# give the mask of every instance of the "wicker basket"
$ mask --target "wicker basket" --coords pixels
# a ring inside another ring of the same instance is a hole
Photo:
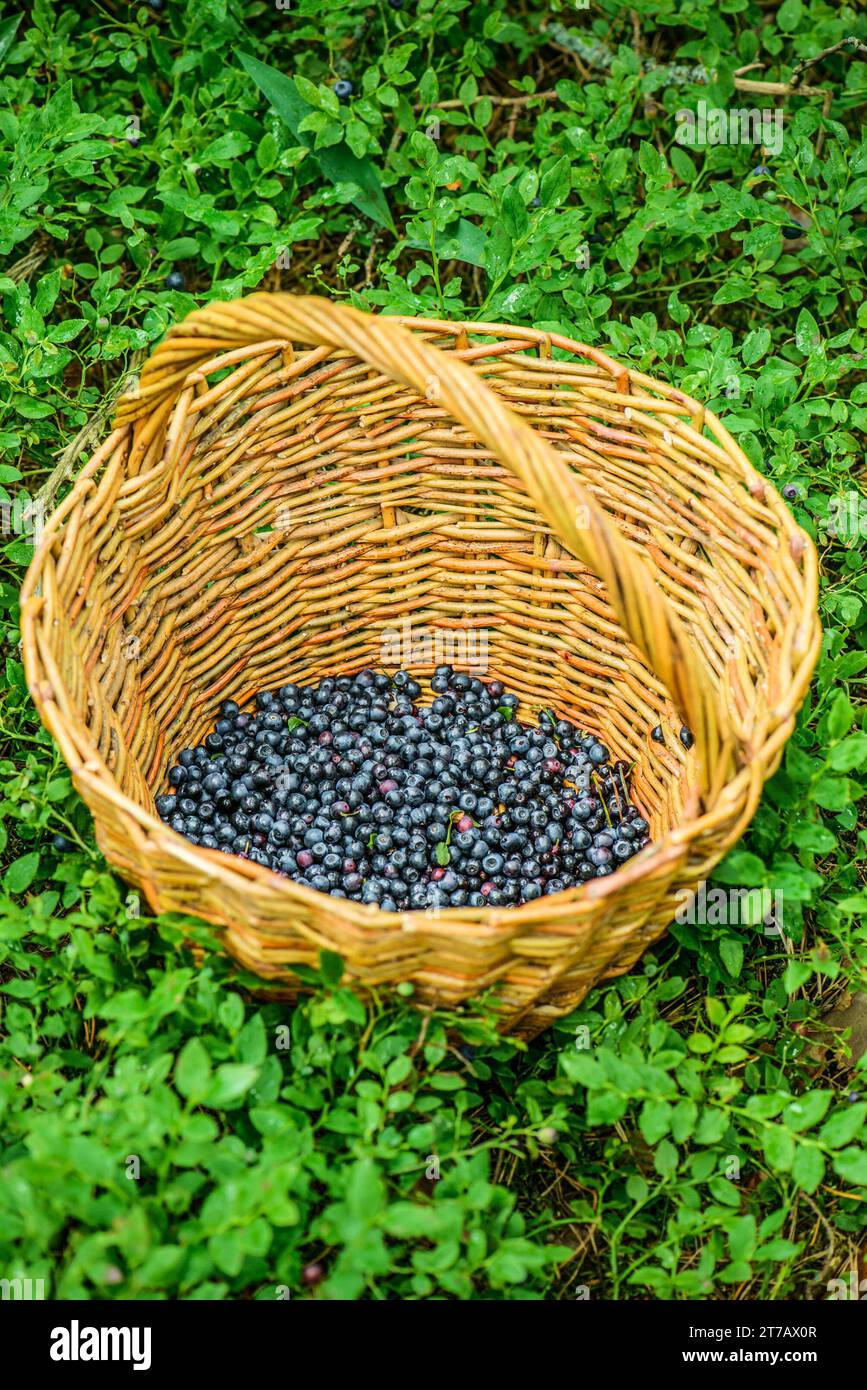
[[[756,473],[717,418],[683,394],[568,338],[514,326],[374,317],[321,299],[261,294],[197,310],[167,335],[118,409],[115,426],[47,525],[23,588],[22,645],[30,691],[94,817],[98,844],[123,877],[140,887],[154,911],[188,912],[223,926],[226,949],[263,978],[291,981],[293,964],[315,964],[320,948],[340,953],[352,980],[375,987],[413,981],[419,1003],[449,1005],[494,988],[504,1028],[529,1037],[574,1007],[599,978],[628,969],[747,826],[791,729],[819,650],[816,553],[776,491]],[[535,711],[546,706],[600,736],[617,757],[636,762],[635,797],[650,821],[653,844],[613,875],[518,907],[393,914],[314,892],[243,860],[195,847],[158,820],[152,802],[180,748],[205,736],[223,699],[249,700],[255,690],[373,667],[408,665],[423,683],[450,653],[456,664],[501,679]],[[689,752],[677,737],[683,723],[695,734]],[[658,723],[666,735],[662,747],[649,736]]]

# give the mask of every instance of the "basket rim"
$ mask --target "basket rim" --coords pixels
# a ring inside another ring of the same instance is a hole
[[[727,803],[748,792],[735,839],[740,838],[753,816],[765,777],[755,775],[761,752],[775,766],[791,733],[820,651],[822,632],[818,611],[818,562],[812,539],[801,529],[772,481],[757,471],[720,419],[702,404],[675,387],[565,335],[521,325],[394,315],[384,315],[412,331],[467,341],[470,336],[520,338],[548,358],[553,347],[587,360],[612,378],[636,410],[660,409],[667,402],[666,413],[689,416],[689,424],[677,420],[676,431],[692,431],[707,444],[704,429],[710,430],[730,462],[736,462],[748,489],[773,511],[782,545],[787,542],[797,566],[810,618],[799,643],[799,659],[781,699],[773,706],[773,730],[746,764],[724,782],[712,810],[700,812],[696,783],[687,781],[684,811],[678,823],[609,875],[516,906],[439,908],[434,919],[425,908],[394,913],[308,888],[265,867],[224,852],[196,846],[126,794],[100,756],[86,726],[72,734],[38,650],[34,628],[45,599],[36,592],[46,554],[92,486],[94,476],[115,447],[134,429],[132,417],[116,424],[79,473],[69,493],[47,519],[21,588],[21,633],[26,684],[43,723],[57,741],[77,788],[93,786],[177,863],[184,863],[211,879],[224,879],[236,892],[254,885],[284,900],[288,917],[292,904],[320,908],[326,899],[346,923],[384,933],[416,930],[465,936],[467,925],[490,928],[505,936],[549,933],[553,925],[563,937],[594,927],[590,919],[551,923],[560,911],[603,902],[631,883],[659,875],[661,892],[700,827],[707,830],[725,817]],[[642,396],[630,396],[631,384],[644,388]],[[249,356],[262,348],[258,341],[249,342]],[[244,300],[273,297],[260,291]],[[308,934],[303,922],[293,924],[302,935]],[[170,328],[168,337],[182,328],[182,320]]]

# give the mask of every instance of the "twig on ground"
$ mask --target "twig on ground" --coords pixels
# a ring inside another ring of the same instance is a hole
[[[641,55],[643,51],[643,38],[641,29],[640,18],[636,10],[632,9],[630,12],[633,34],[633,44],[637,54]]]
[[[358,288],[363,290],[372,284],[373,276],[373,270],[376,253],[379,234],[378,229],[375,229],[372,235],[369,251],[365,261],[364,272],[365,270],[364,278]]]
[[[30,251],[11,266],[6,272],[7,277],[17,284],[29,278],[43,263],[47,259],[50,249],[50,242],[37,238]]]
[[[805,1201],[813,1211],[828,1237],[829,1243],[826,1249],[823,1267],[810,1289],[806,1295],[807,1299],[819,1296],[820,1288],[825,1289],[827,1278],[833,1266],[836,1247],[836,1242],[833,1229],[818,1204],[802,1189],[799,1195]]]
[[[354,242],[358,230],[357,226],[353,226],[350,230],[344,237],[339,246],[336,255],[336,262],[339,263],[345,253],[348,252]]]
[[[844,49],[848,49],[855,53],[862,53],[867,55],[867,45],[852,35],[821,51],[812,57],[801,59],[794,65],[790,81],[792,88],[800,88],[800,81],[804,72],[827,57]]]
[[[524,106],[535,100],[550,100],[556,98],[557,94],[553,89],[531,93],[527,93],[514,97],[502,97],[487,93],[481,93],[474,97],[467,100],[458,98],[445,100],[427,105],[423,103],[417,104],[413,107],[413,111],[434,110],[461,109],[485,100],[490,101],[493,106],[512,107],[519,107]]]

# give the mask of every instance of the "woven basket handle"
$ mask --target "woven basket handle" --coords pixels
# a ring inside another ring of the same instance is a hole
[[[539,512],[567,548],[602,579],[622,627],[664,685],[695,738],[695,772],[698,789],[707,802],[725,780],[734,749],[720,699],[679,620],[636,546],[620,533],[550,444],[515,414],[485,382],[453,352],[440,351],[388,316],[370,315],[323,298],[259,292],[241,300],[211,304],[196,310],[171,330],[143,368],[139,392],[119,402],[116,425],[124,425],[165,405],[189,384],[189,374],[219,355],[255,343],[272,352],[296,342],[347,350],[382,373],[434,399],[519,477]],[[577,516],[590,519],[579,527]],[[250,354],[238,351],[238,361]]]

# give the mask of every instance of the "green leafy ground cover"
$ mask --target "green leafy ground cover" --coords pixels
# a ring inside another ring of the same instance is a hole
[[[61,5],[38,0],[25,16],[7,4],[0,19],[0,398],[3,686],[0,702],[3,876],[0,882],[0,1275],[45,1278],[51,1297],[827,1298],[833,1277],[857,1295],[867,1198],[867,1092],[859,1002],[865,988],[867,513],[863,449],[867,409],[865,255],[867,20],[862,9],[821,0],[646,0],[581,9],[439,0],[395,4],[300,0],[287,11],[257,0]],[[254,996],[199,923],[149,918],[96,852],[90,822],[26,695],[18,646],[17,590],[32,549],[18,498],[58,497],[104,427],[106,405],[164,329],[198,303],[259,287],[313,290],[386,311],[534,323],[602,346],[723,411],[746,452],[779,485],[796,484],[795,513],[821,550],[824,647],[814,686],[788,750],[745,840],[722,864],[716,882],[782,894],[782,934],[742,922],[681,923],[630,975],[607,983],[529,1049],[497,1039],[486,1016],[420,1016],[407,1000],[362,999],[341,984],[339,960],[325,958],[312,995],[296,1008]],[[786,112],[782,147],[683,144],[677,112],[755,106]],[[736,91],[734,70],[776,82],[825,49],[836,49],[799,73],[806,92],[783,99]],[[355,85],[344,103],[331,90],[340,78]]]

